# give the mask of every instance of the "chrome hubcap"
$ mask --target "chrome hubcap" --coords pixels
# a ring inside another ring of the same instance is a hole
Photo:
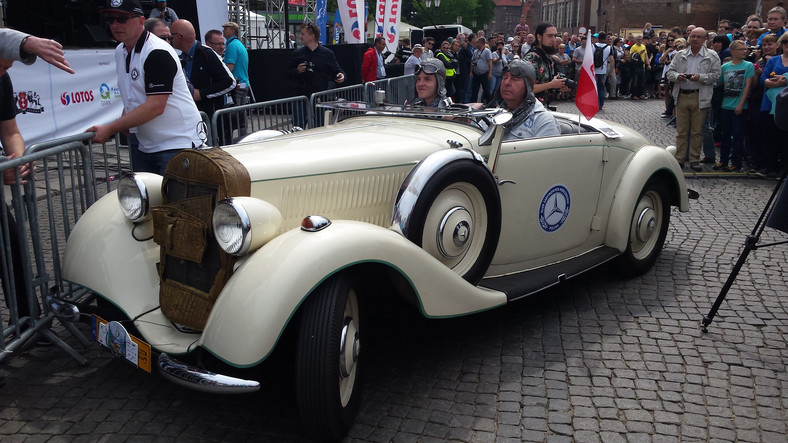
[[[636,232],[635,233],[638,241],[645,244],[653,235],[656,229],[656,214],[653,208],[644,208],[639,215],[637,222]]]
[[[452,207],[441,220],[437,234],[437,244],[441,254],[447,258],[452,258],[457,257],[464,253],[467,245],[472,236],[472,216],[464,207]]]
[[[347,318],[343,327],[340,340],[340,375],[345,378],[350,376],[357,362],[360,349],[360,344],[358,331],[352,318]]]

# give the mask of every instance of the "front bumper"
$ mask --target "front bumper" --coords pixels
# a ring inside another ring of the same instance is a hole
[[[161,353],[158,358],[157,365],[159,372],[167,379],[179,385],[195,390],[208,393],[221,394],[235,394],[255,392],[260,389],[260,383],[253,380],[247,380],[218,374],[198,368],[187,365],[171,357],[165,353]]]

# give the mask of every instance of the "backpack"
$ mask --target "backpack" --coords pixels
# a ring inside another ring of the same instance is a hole
[[[631,55],[631,61],[638,62],[642,62],[640,53],[638,52],[632,52]]]
[[[604,44],[601,48],[595,44],[594,47],[594,52],[593,56],[594,62],[594,68],[601,68],[604,64],[604,50],[609,46]]]

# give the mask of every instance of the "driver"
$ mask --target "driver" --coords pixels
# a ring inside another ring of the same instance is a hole
[[[420,106],[436,108],[446,108],[452,105],[451,99],[446,96],[445,82],[446,72],[445,66],[440,60],[433,58],[428,58],[415,67],[416,80],[415,84],[416,96],[412,102],[406,102],[406,105]]]
[[[533,87],[535,80],[535,71],[531,63],[517,59],[511,61],[503,70],[501,85],[496,97],[498,102],[503,102],[503,108],[513,114],[512,119],[505,125],[506,131],[503,140],[511,140],[560,135],[560,128],[556,120],[551,113],[547,111],[540,101],[536,99],[533,93]]]

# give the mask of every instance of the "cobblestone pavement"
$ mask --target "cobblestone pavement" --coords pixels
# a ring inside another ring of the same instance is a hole
[[[612,265],[512,305],[467,318],[428,321],[400,315],[381,321],[372,345],[366,340],[366,374],[361,412],[348,437],[354,441],[580,441],[584,442],[697,441],[788,441],[788,374],[788,295],[786,247],[761,248],[751,254],[707,335],[698,327],[728,275],[776,182],[743,178],[688,177],[689,186],[701,193],[688,214],[673,212],[665,250],[653,269],[637,279],[618,279]],[[275,371],[265,374],[266,388],[258,394],[227,397],[192,392],[127,366],[94,348],[83,351],[90,363],[82,368],[57,349],[37,347],[0,363],[0,375],[8,377],[0,392],[0,441],[303,441],[290,389],[292,377]],[[659,145],[672,144],[672,135],[657,116],[662,109],[656,101],[636,102],[608,102],[603,116],[636,127]],[[762,243],[781,240],[786,235],[766,229]],[[559,104],[559,110],[569,110],[570,104]],[[60,337],[68,335],[56,325]]]

